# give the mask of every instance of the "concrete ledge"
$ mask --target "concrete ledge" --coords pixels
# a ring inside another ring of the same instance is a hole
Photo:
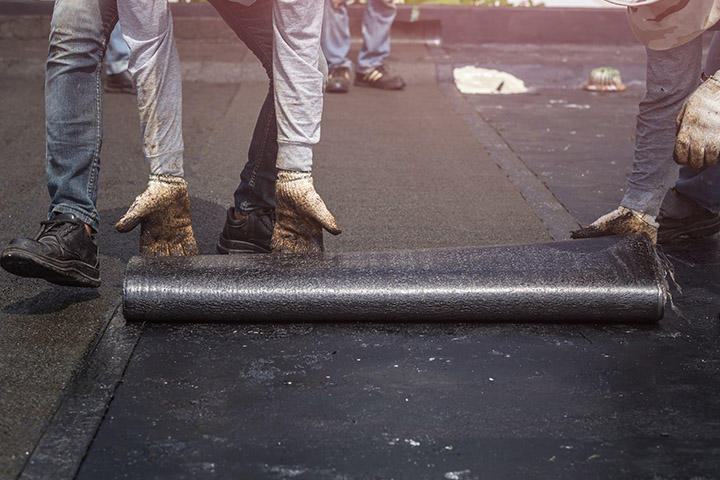
[[[558,44],[565,43],[617,45],[637,43],[627,23],[624,10],[606,9],[518,8],[433,5],[416,6],[415,22],[410,21],[414,6],[401,5],[393,29],[393,41],[422,41],[431,40],[445,44],[514,43]],[[47,38],[53,2],[0,1],[0,38],[15,38],[20,39]],[[180,39],[227,40],[235,36],[209,4],[172,4],[172,9],[175,22],[176,37]],[[363,6],[353,6],[349,8],[351,20],[351,31],[356,38],[360,37]]]
[[[637,41],[629,27],[624,10],[606,9],[523,8],[481,7],[429,5],[419,7],[419,21],[439,20],[442,26],[441,37],[443,44],[511,43],[518,44],[526,43],[557,44],[569,43],[618,45],[625,44],[636,44]],[[401,7],[396,21],[409,21],[411,8]]]

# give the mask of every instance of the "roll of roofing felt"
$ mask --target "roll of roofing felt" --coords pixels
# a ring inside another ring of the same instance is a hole
[[[534,245],[335,254],[312,258],[253,255],[177,257],[133,257],[125,272],[123,313],[126,319],[180,322],[211,321],[243,322],[304,321],[339,322],[359,321],[492,322],[654,322],[662,318],[667,295],[664,264],[647,236],[611,237]]]

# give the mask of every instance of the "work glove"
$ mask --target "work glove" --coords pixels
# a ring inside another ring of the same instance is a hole
[[[187,189],[187,183],[183,178],[164,175],[150,175],[148,186],[144,192],[138,196],[128,210],[114,227],[123,234],[130,231],[141,224],[140,243],[140,254],[150,256],[189,256],[198,254],[198,249],[192,230],[190,214],[190,204]]]
[[[682,108],[676,120],[677,136],[674,152],[674,159],[677,164],[689,166],[696,169],[717,164],[720,153],[720,81],[712,75],[692,94]]]
[[[282,254],[316,254],[323,251],[323,228],[332,234],[337,235],[341,233],[341,229],[314,188],[310,172],[281,171],[278,174],[276,186],[276,221],[271,241],[271,249],[273,253]]]
[[[592,238],[616,235],[629,235],[646,233],[651,239],[656,244],[657,238],[658,225],[655,218],[648,214],[632,209],[621,206],[611,212],[602,216],[589,225],[571,232],[571,238],[575,239]]]

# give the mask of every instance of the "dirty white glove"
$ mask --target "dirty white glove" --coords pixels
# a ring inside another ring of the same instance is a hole
[[[190,204],[185,180],[179,177],[160,175],[150,175],[149,183],[145,191],[137,197],[131,206],[115,226],[119,232],[124,233],[131,231],[139,224],[141,225],[140,242],[140,254],[151,256],[186,256],[198,254],[198,249],[192,230],[190,214]]]
[[[323,228],[334,235],[341,234],[341,229],[314,188],[310,172],[297,172],[280,170],[276,185],[276,221],[271,241],[271,249],[273,253],[286,254],[315,254],[323,251]]]
[[[677,136],[674,152],[674,160],[681,165],[687,165],[696,169],[717,164],[720,153],[720,81],[712,75],[692,94],[682,108],[676,120]]]
[[[655,244],[657,240],[657,231],[659,226],[652,215],[621,206],[611,212],[602,216],[589,225],[577,230],[571,232],[571,238],[575,239],[592,238],[616,235],[627,235],[647,233]]]

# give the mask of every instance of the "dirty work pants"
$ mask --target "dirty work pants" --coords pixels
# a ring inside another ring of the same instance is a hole
[[[273,209],[275,205],[275,184],[278,168],[299,171],[310,171],[312,167],[312,146],[319,141],[323,103],[322,90],[323,75],[317,67],[323,60],[320,54],[320,38],[323,0],[208,0],[220,16],[261,62],[268,76],[269,88],[256,124],[248,155],[248,160],[241,174],[241,181],[234,195],[236,212],[246,215],[255,209]]]
[[[684,166],[679,169],[672,159],[676,135],[676,118],[682,106],[700,83],[702,60],[702,38],[699,37],[683,45],[664,51],[647,50],[647,77],[646,94],[639,107],[636,129],[636,139],[632,172],[628,180],[627,191],[620,205],[657,216],[664,196],[676,180],[675,189],[708,210],[715,212],[720,211],[720,165],[697,170]],[[708,74],[715,73],[720,66],[720,39],[716,33],[707,60],[705,70]]]
[[[183,172],[183,146],[181,130],[181,90],[179,62],[173,36],[171,15],[165,0],[142,1],[124,0],[118,4],[113,0],[56,0],[52,16],[49,51],[46,66],[46,161],[47,183],[51,199],[48,216],[70,212],[97,231],[99,227],[99,216],[96,208],[102,137],[102,65],[110,34],[117,21],[119,7],[124,38],[131,50],[129,69],[136,83],[143,141],[143,150],[150,166],[150,173],[181,176]]]
[[[357,67],[357,73],[365,74],[382,65],[384,60],[390,54],[390,31],[397,12],[397,8],[392,0],[367,0],[364,10],[362,24],[363,45],[358,56]],[[349,19],[346,1],[343,1],[339,7],[334,8],[332,0],[325,0],[325,10],[323,18],[322,41],[322,48],[330,68],[344,67],[351,68],[352,63],[347,57],[350,48],[351,38],[349,26]]]
[[[320,140],[320,125],[323,109],[323,85],[327,69],[320,43],[324,4],[324,0],[276,0],[273,11],[274,57],[273,63],[275,98],[278,127],[278,152],[276,166],[282,170],[305,171],[312,171],[312,147]]]

